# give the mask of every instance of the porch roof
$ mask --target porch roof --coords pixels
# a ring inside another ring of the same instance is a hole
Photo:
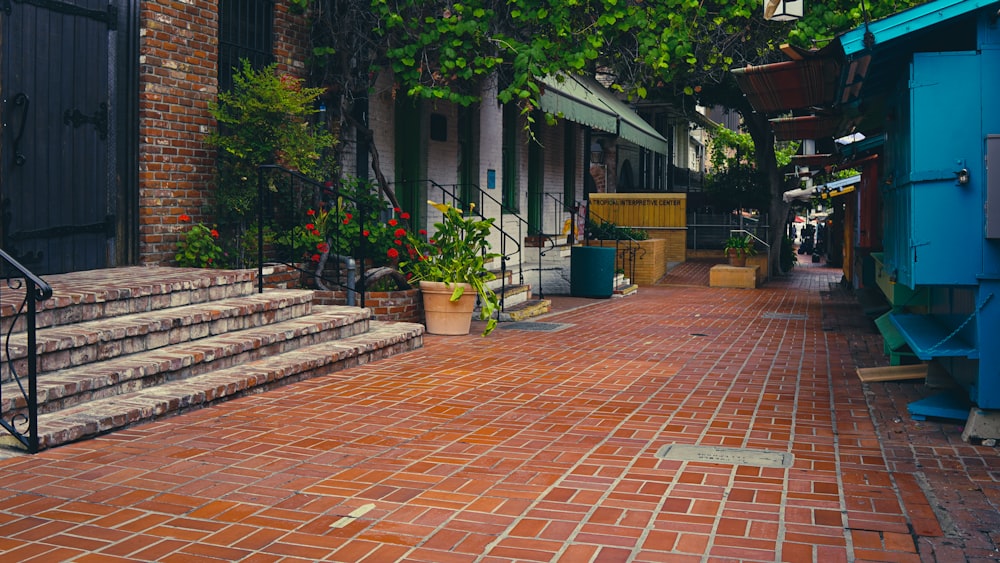
[[[574,122],[616,135],[640,146],[660,154],[667,154],[668,144],[666,139],[627,105],[592,78],[578,75],[560,75],[541,78],[546,87],[540,99],[540,109]]]

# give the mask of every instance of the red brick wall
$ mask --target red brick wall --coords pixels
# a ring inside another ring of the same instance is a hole
[[[172,265],[177,241],[183,228],[177,217],[186,213],[196,222],[211,222],[213,218],[205,215],[212,197],[216,153],[204,144],[204,137],[215,127],[207,105],[217,97],[218,14],[215,0],[142,2],[140,7],[139,164],[139,246],[140,263]],[[275,2],[274,37],[275,59],[281,71],[304,77],[308,32],[304,16],[289,13],[285,2]]]

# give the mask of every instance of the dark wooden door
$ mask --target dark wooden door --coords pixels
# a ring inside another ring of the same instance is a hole
[[[0,73],[3,131],[0,153],[0,197],[3,247],[36,273],[47,274],[115,266],[119,170],[116,159],[118,101],[115,97],[119,19],[118,8],[106,0],[0,0],[2,23],[2,55]]]

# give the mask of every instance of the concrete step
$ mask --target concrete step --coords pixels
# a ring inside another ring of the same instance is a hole
[[[497,294],[502,298],[505,310],[512,307],[530,300],[532,295],[531,285],[509,285],[505,287],[502,295]]]
[[[422,345],[423,326],[410,323],[384,323],[373,320],[369,331],[330,342],[322,342],[273,357],[266,357],[178,381],[171,381],[146,390],[97,399],[39,417],[39,435],[42,448],[49,448],[70,442],[95,436],[244,395],[258,392],[283,384],[321,376],[418,348]]]
[[[549,312],[551,307],[551,300],[543,299],[530,299],[506,308],[500,313],[499,322],[513,322],[520,321],[545,314]]]
[[[636,294],[638,292],[639,286],[635,284],[627,283],[623,283],[623,284],[616,286],[613,291],[613,297],[625,297]]]
[[[36,353],[39,374],[88,364],[219,334],[280,322],[308,314],[311,310],[312,291],[304,290],[270,290],[266,293],[226,298],[212,302],[124,315],[64,325],[47,327],[38,331],[36,339]],[[10,382],[10,368],[15,369],[17,373],[27,373],[27,334],[15,333],[0,351],[0,383]]]

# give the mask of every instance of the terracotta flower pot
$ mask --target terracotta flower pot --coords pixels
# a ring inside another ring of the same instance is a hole
[[[458,284],[464,286],[464,293],[458,301],[450,301],[455,284],[450,285],[440,282],[419,281],[419,284],[423,298],[426,331],[430,334],[441,335],[464,335],[470,332],[473,312],[476,304],[476,292],[471,284]]]
[[[737,267],[745,267],[747,262],[747,258],[746,254],[738,252],[739,251],[732,249],[727,250],[729,265]]]

